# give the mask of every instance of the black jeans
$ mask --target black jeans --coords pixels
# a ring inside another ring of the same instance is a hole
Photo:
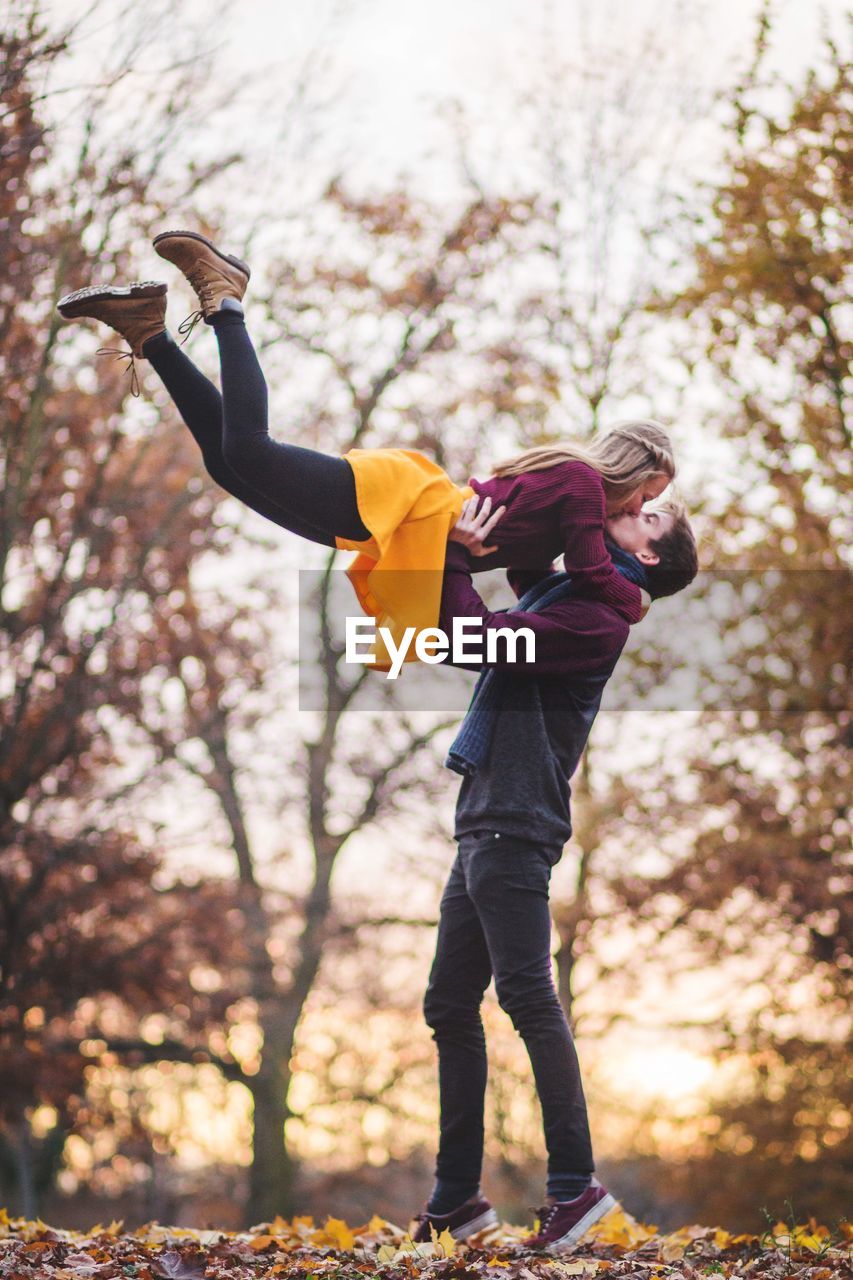
[[[436,1170],[437,1185],[428,1206],[435,1213],[447,1213],[478,1192],[482,1164],[487,1056],[479,1005],[493,975],[499,1002],[524,1040],[530,1058],[541,1107],[548,1158],[548,1194],[561,1201],[573,1198],[587,1186],[594,1168],[586,1106],[575,1045],[552,979],[549,889],[551,869],[562,852],[492,832],[481,832],[459,838],[456,858],[442,896],[436,950],[424,1003],[424,1015],[434,1034],[439,1060],[440,1136]]]
[[[362,541],[371,535],[358,514],[353,471],[347,460],[297,445],[275,441],[269,436],[266,382],[241,314],[226,311],[215,314],[211,321],[219,347],[222,394],[165,331],[145,341],[143,352],[161,379],[198,444],[208,473],[221,487],[272,522],[312,541],[334,548],[336,536]]]

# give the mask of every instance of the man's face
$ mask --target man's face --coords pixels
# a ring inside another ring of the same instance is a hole
[[[666,512],[642,511],[636,515],[625,512],[608,518],[605,523],[606,530],[615,543],[624,550],[634,555],[643,564],[653,565],[658,563],[659,557],[650,545],[653,539],[657,539],[673,526],[674,517]]]

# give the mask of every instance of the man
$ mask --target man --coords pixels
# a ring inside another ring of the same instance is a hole
[[[448,544],[439,626],[450,634],[454,617],[478,618],[484,630],[531,628],[535,637],[535,660],[509,665],[499,646],[490,696],[492,705],[487,748],[477,763],[466,762],[461,732],[446,763],[465,774],[457,801],[454,833],[459,849],[442,897],[436,951],[424,1003],[425,1018],[435,1037],[439,1061],[440,1133],[435,1186],[415,1233],[415,1240],[430,1240],[432,1227],[461,1239],[497,1221],[493,1208],[480,1190],[487,1059],[479,1005],[493,975],[499,1001],[526,1043],[541,1105],[548,1158],[547,1203],[539,1213],[540,1229],[525,1245],[557,1253],[574,1245],[587,1229],[617,1203],[595,1179],[587,1113],[574,1043],[551,976],[549,890],[550,873],[570,835],[569,782],[584,748],[606,684],[627,639],[629,625],[610,605],[574,594],[554,568],[507,571],[516,596],[563,595],[543,606],[491,612],[473,587],[468,553],[479,554],[497,516],[484,509],[461,517]],[[611,517],[606,524],[615,562],[654,598],[681,590],[698,572],[695,538],[681,507],[666,503],[653,511]],[[479,685],[465,723],[470,722],[481,691]]]

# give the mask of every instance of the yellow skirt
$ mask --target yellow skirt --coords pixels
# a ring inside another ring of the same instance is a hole
[[[353,468],[359,515],[372,536],[363,542],[336,537],[336,548],[358,552],[346,571],[364,613],[376,619],[377,633],[373,664],[380,670],[388,670],[392,662],[378,631],[379,626],[387,628],[398,647],[406,628],[414,626],[417,632],[438,625],[447,536],[460,514],[463,502],[475,492],[470,485],[456,486],[440,466],[416,451],[392,448],[351,449],[343,455]],[[413,638],[404,661],[416,661]]]

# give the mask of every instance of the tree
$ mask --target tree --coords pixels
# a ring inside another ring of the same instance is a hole
[[[851,1100],[837,1049],[849,1031],[850,930],[849,711],[844,672],[849,648],[851,589],[843,526],[849,480],[850,339],[843,323],[851,261],[850,70],[832,43],[781,112],[759,76],[760,61],[736,100],[729,174],[717,192],[697,250],[694,281],[682,294],[659,304],[690,326],[695,340],[685,359],[709,361],[728,400],[727,432],[736,459],[719,512],[715,564],[740,570],[743,602],[752,610],[752,633],[742,650],[744,697],[706,710],[688,763],[699,787],[687,810],[667,799],[663,821],[681,825],[685,850],[666,873],[647,881],[625,876],[620,899],[641,919],[654,919],[662,934],[685,930],[696,962],[706,966],[739,957],[741,981],[715,1031],[719,1052],[753,1055],[753,1096],[729,1111],[718,1145],[741,1135],[747,1145],[767,1142],[767,1125],[775,1122],[776,1134],[764,1153],[785,1166],[788,1188],[812,1197],[811,1164],[823,1149],[840,1158],[838,1113]],[[807,1201],[813,1213],[838,1204],[827,1186]],[[815,1093],[807,1078],[812,1072],[823,1082]],[[651,824],[663,815],[646,811]]]
[[[55,1172],[64,1137],[85,1111],[80,1089],[92,1057],[79,1042],[101,1040],[102,1022],[118,999],[126,1049],[150,1055],[150,1049],[133,1025],[155,1006],[173,1008],[183,1057],[189,1032],[222,1016],[220,1000],[198,1000],[183,966],[211,959],[210,907],[227,901],[214,882],[194,895],[181,882],[157,892],[147,882],[159,865],[156,850],[144,847],[123,816],[122,804],[139,779],[125,759],[126,733],[145,680],[158,669],[161,639],[177,629],[193,560],[223,545],[214,515],[219,497],[194,476],[186,447],[168,440],[147,407],[134,424],[123,412],[126,382],[113,366],[105,367],[95,394],[53,308],[61,294],[89,281],[93,259],[105,277],[129,274],[128,252],[112,245],[114,230],[132,208],[156,217],[148,185],[157,173],[157,143],[174,134],[180,114],[174,102],[162,118],[150,115],[151,167],[106,145],[97,157],[91,117],[69,171],[38,111],[39,89],[74,37],[74,28],[50,33],[34,4],[19,4],[3,32],[0,218],[4,290],[0,305],[0,361],[4,375],[4,427],[0,458],[0,655],[4,693],[0,747],[0,1030],[2,1038],[4,1164],[14,1166],[24,1208],[32,1212],[37,1190]],[[56,1116],[38,1178],[32,1167],[31,1116],[41,1101],[53,1105]],[[197,60],[192,71],[183,66],[180,82],[189,93],[205,66]]]
[[[124,250],[110,247],[114,228],[144,234],[163,213],[152,188],[188,81],[181,78],[158,147],[153,108],[145,121],[153,151],[115,157],[98,134],[92,102],[71,184],[50,136],[36,120],[31,79],[42,57],[59,57],[66,41],[48,42],[31,7],[8,38],[8,75],[19,96],[8,118],[27,143],[9,142],[20,168],[17,188],[7,187],[10,263],[18,294],[43,299],[37,317],[6,314],[18,381],[8,392],[18,412],[7,438],[3,533],[18,596],[5,593],[5,667],[16,689],[3,736],[9,920],[21,919],[19,878],[45,889],[39,907],[48,922],[55,914],[53,865],[72,861],[108,827],[134,853],[133,826],[146,827],[145,806],[176,764],[199,781],[219,805],[236,865],[239,908],[245,917],[236,952],[223,944],[219,958],[228,975],[208,1001],[193,1000],[169,967],[157,894],[149,899],[151,933],[142,953],[165,972],[136,1013],[173,998],[167,1038],[149,1042],[125,1023],[112,1031],[101,1006],[111,994],[126,1000],[131,1021],[139,979],[116,973],[116,991],[92,991],[85,1031],[105,1062],[207,1061],[248,1089],[254,1104],[254,1159],[247,1212],[254,1217],[292,1209],[295,1162],[284,1141],[294,1039],[334,924],[330,880],[343,847],[425,792],[442,790],[418,761],[443,724],[400,718],[369,753],[342,729],[344,714],[363,683],[345,680],[334,653],[322,664],[327,700],[316,735],[302,746],[294,820],[303,819],[313,856],[314,878],[304,899],[258,870],[235,739],[258,724],[245,705],[266,694],[271,636],[255,613],[200,588],[193,571],[202,556],[223,552],[229,537],[215,515],[220,495],[201,481],[183,436],[176,449],[156,401],[144,404],[138,423],[123,415],[124,391],[112,369],[96,398],[66,359],[86,346],[78,330],[64,342],[52,307],[60,294],[88,281],[93,250],[103,278],[130,274]],[[414,380],[430,361],[451,356],[463,372],[441,406],[447,412],[486,414],[498,399],[509,413],[516,385],[529,382],[511,345],[490,391],[465,378],[466,345],[452,334],[464,292],[501,252],[501,236],[524,216],[524,206],[476,200],[436,236],[439,218],[404,197],[358,202],[334,186],[326,207],[360,233],[372,266],[361,285],[339,264],[319,263],[311,286],[324,323],[335,294],[353,285],[353,311],[379,317],[388,335],[384,368],[368,367],[365,343],[342,383],[352,390],[351,417],[341,412],[336,428],[354,444],[368,432],[405,375],[412,381],[412,404],[424,405]],[[10,1034],[23,1058],[48,1047],[70,1066],[50,1094],[58,1104],[62,1079],[69,1093],[62,1123],[79,1110],[80,1059],[68,1042],[83,1024],[72,1013],[78,987],[58,988],[63,1018],[10,1004]],[[263,1050],[249,1061],[214,1048],[231,1013],[248,1002],[258,1018]],[[186,926],[201,959],[215,955],[202,905]],[[385,285],[369,251],[394,244],[399,279]],[[480,374],[489,368],[495,345],[485,338],[475,356]],[[116,942],[107,929],[97,943],[106,968]],[[43,850],[43,862],[21,862],[24,842]],[[10,982],[27,953],[20,948],[7,958]],[[19,1104],[30,1121],[37,1095]],[[411,274],[414,252],[423,259],[420,274]],[[72,919],[68,949],[79,946]],[[154,855],[138,864],[155,873]],[[175,903],[188,896],[174,884]],[[291,295],[285,272],[278,287]]]

